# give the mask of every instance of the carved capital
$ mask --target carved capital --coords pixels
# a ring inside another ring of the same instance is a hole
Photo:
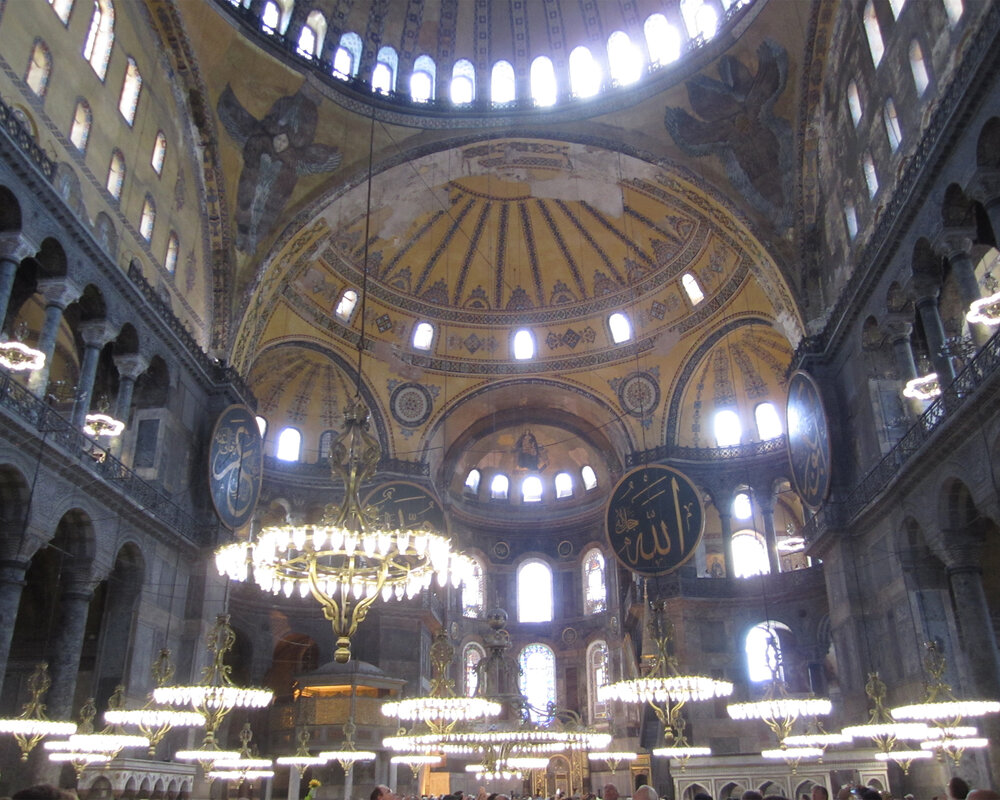
[[[939,294],[940,288],[940,283],[936,276],[928,275],[921,273],[914,275],[912,284],[916,300],[918,306],[928,300],[936,300]]]
[[[913,324],[911,320],[890,317],[885,324],[885,329],[889,336],[890,341],[894,343],[904,339],[909,340],[913,329]]]
[[[82,289],[66,277],[58,277],[38,280],[38,291],[44,296],[47,306],[56,306],[63,309],[82,295]]]
[[[78,330],[86,346],[94,348],[100,348],[116,337],[118,331],[117,327],[106,320],[94,320],[86,322],[80,324]]]
[[[32,256],[39,251],[38,245],[26,238],[22,232],[5,232],[0,235],[0,261],[12,261],[18,263],[25,258]]]
[[[121,378],[135,380],[148,369],[149,363],[149,358],[140,354],[123,354],[114,356],[113,360],[116,367]]]
[[[974,174],[966,189],[966,194],[985,205],[990,205],[1000,201],[1000,170],[994,168],[980,167]]]
[[[962,257],[969,258],[976,234],[974,229],[963,227],[959,228],[951,227],[944,227],[936,237],[933,244],[935,252],[951,261]]]

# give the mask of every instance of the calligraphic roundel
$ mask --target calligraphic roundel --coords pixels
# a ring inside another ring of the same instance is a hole
[[[606,531],[609,544],[619,563],[628,569],[643,576],[650,577],[673,572],[691,558],[701,540],[704,527],[704,511],[698,490],[686,475],[667,466],[647,465],[627,473],[616,486],[609,501],[606,519]]]
[[[214,507],[223,525],[232,530],[237,530],[249,522],[254,512],[260,493],[263,468],[263,443],[256,418],[251,409],[243,405],[232,405],[223,411],[214,427],[209,450],[209,488]]]
[[[806,372],[800,370],[793,373],[789,381],[786,409],[787,431],[787,446],[793,482],[803,503],[813,510],[817,510],[826,498],[830,488],[832,463],[831,448],[827,418],[818,386],[812,377]]]
[[[364,507],[376,520],[379,526],[385,530],[403,529],[432,531],[441,534],[447,534],[447,523],[442,506],[428,490],[414,483],[406,481],[394,481],[378,486],[365,498]]]

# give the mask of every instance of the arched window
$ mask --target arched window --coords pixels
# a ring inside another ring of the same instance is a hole
[[[151,241],[155,220],[156,212],[155,205],[151,197],[147,195],[144,202],[140,218],[139,227],[140,235],[147,241]]]
[[[733,557],[735,577],[744,578],[770,573],[770,567],[765,542],[759,534],[752,530],[744,530],[733,534],[731,542]]]
[[[766,682],[776,678],[780,681],[784,679],[782,660],[781,643],[782,634],[790,634],[790,629],[781,623],[766,621],[751,628],[745,639],[745,649],[747,660],[748,677],[751,682]]]
[[[92,113],[89,105],[86,101],[81,99],[76,106],[69,136],[70,140],[82,154],[86,150],[92,122]]]
[[[363,45],[361,38],[357,33],[347,32],[342,35],[333,60],[333,71],[336,76],[346,78],[356,76],[359,68]]]
[[[610,315],[608,322],[613,343],[618,344],[631,340],[632,336],[632,327],[629,319],[627,315],[621,312],[617,312]]]
[[[550,622],[553,617],[552,571],[546,563],[536,560],[527,560],[518,567],[517,576],[518,622]]]
[[[964,11],[964,5],[963,0],[942,0],[943,4],[950,26],[953,27],[958,23],[962,16]]]
[[[860,96],[856,82],[852,80],[849,83],[847,89],[847,100],[850,114],[856,128],[862,119],[863,108]]]
[[[583,559],[584,613],[590,615],[605,612],[607,608],[606,573],[604,556],[598,548],[593,548],[586,552]]]
[[[112,196],[116,200],[120,199],[126,170],[124,158],[122,154],[119,150],[115,149],[112,153],[106,185],[107,190]]]
[[[887,98],[884,105],[883,112],[883,118],[887,136],[891,151],[896,153],[901,143],[902,137],[902,133],[894,103],[891,98]]]
[[[414,330],[412,338],[412,346],[416,349],[425,351],[430,350],[433,342],[435,330],[431,323],[424,321],[417,324]]]
[[[769,402],[764,402],[757,405],[755,409],[755,419],[757,427],[758,435],[761,440],[767,440],[779,437],[783,432],[781,420],[773,403]]]
[[[535,344],[534,337],[530,330],[522,329],[516,332],[513,339],[513,355],[516,360],[528,360],[533,358],[535,354]]]
[[[752,505],[748,492],[740,492],[735,497],[733,501],[732,510],[733,516],[739,520],[746,520],[752,518]]]
[[[586,46],[578,46],[571,52],[569,60],[569,72],[572,93],[577,97],[584,98],[594,96],[600,90],[602,77],[600,67]]]
[[[641,52],[631,41],[630,37],[623,31],[615,31],[609,37],[607,46],[609,67],[611,78],[620,85],[628,85],[638,80],[642,76],[643,60]]]
[[[495,106],[513,102],[516,98],[515,79],[514,69],[509,62],[501,60],[494,64],[491,75],[491,101]]]
[[[64,25],[68,24],[70,14],[73,6],[74,0],[49,0],[49,3],[53,10]]]
[[[858,222],[856,210],[852,202],[846,202],[844,208],[844,215],[849,237],[852,241],[856,237],[858,230]]]
[[[598,700],[598,690],[608,683],[609,674],[608,661],[608,648],[606,642],[601,639],[590,644],[587,651],[588,689],[588,695],[590,702],[590,720],[592,724],[596,721],[608,718],[608,703]]]
[[[490,485],[490,495],[493,500],[505,500],[508,498],[509,486],[509,479],[505,474],[499,473],[492,478]]]
[[[696,278],[690,273],[683,273],[681,280],[682,285],[692,305],[696,305],[704,299],[704,294]]]
[[[463,616],[476,618],[482,616],[485,610],[485,582],[483,565],[478,559],[472,558],[472,568],[466,577],[462,586]]]
[[[521,672],[519,683],[520,692],[526,698],[529,705],[529,715],[532,721],[538,723],[546,719],[548,706],[556,704],[556,681],[555,656],[553,650],[544,644],[533,643],[526,646],[519,655],[518,662]]]
[[[155,139],[151,157],[151,165],[157,175],[161,174],[165,160],[167,145],[166,138],[163,132],[159,131]]]
[[[657,66],[663,66],[674,62],[680,57],[682,42],[680,33],[675,26],[668,22],[667,18],[662,14],[657,13],[649,16],[644,23],[644,34],[651,63]]]
[[[918,41],[915,39],[911,41],[909,49],[909,59],[911,72],[916,90],[918,96],[923,96],[929,84],[929,77],[921,46]]]
[[[332,430],[325,430],[320,436],[318,450],[318,462],[322,462],[329,459],[331,453],[332,445],[336,432]]]
[[[83,51],[83,57],[89,62],[99,79],[103,81],[105,77],[114,39],[114,8],[111,0],[94,0],[94,8]]]
[[[889,0],[890,7],[893,15],[894,19],[898,19],[905,5],[906,0]]]
[[[142,79],[134,58],[128,57],[127,65],[119,102],[119,111],[129,126],[133,125],[142,85]]]
[[[346,289],[342,294],[335,309],[335,315],[341,320],[346,323],[350,322],[357,304],[358,298],[357,292],[353,289]]]
[[[421,55],[415,60],[410,79],[410,93],[411,99],[417,102],[427,102],[434,99],[435,95],[436,66],[432,58],[427,55]]]
[[[52,66],[52,58],[48,47],[42,40],[36,39],[30,57],[25,76],[25,81],[30,89],[39,97],[44,97],[46,92]]]
[[[317,58],[321,52],[327,29],[326,19],[320,11],[314,10],[308,16],[300,32],[297,48],[299,54],[308,58]]]
[[[383,46],[378,52],[375,66],[372,75],[372,90],[383,94],[387,94],[395,90],[395,86],[398,66],[398,56],[395,50],[389,46]]]
[[[171,231],[168,238],[164,261],[164,267],[168,273],[173,274],[176,270],[179,246],[178,238],[175,232]]]
[[[864,10],[863,23],[872,59],[875,66],[878,66],[884,54],[884,44],[873,0],[868,0]]]
[[[301,449],[301,434],[297,429],[290,427],[286,427],[279,432],[277,443],[276,459],[284,461],[295,462],[300,461]]]
[[[522,502],[529,503],[540,502],[542,498],[542,480],[537,476],[528,476],[523,479],[521,487]]]
[[[266,0],[261,15],[261,29],[269,35],[284,33],[290,20],[293,3],[292,0]]]
[[[723,409],[715,413],[713,425],[717,446],[722,447],[732,446],[740,444],[742,437],[740,420],[736,412],[730,409]]]
[[[692,39],[699,38],[706,40],[710,39],[715,35],[718,25],[718,16],[714,8],[704,0],[681,0],[680,7],[682,16],[689,35]]]
[[[262,416],[258,415],[254,418],[256,419],[261,438],[263,439],[266,434],[268,425],[267,420]]]
[[[475,643],[469,643],[464,647],[462,660],[463,666],[464,684],[463,688],[465,696],[471,697],[475,695],[478,689],[478,678],[477,667],[481,660],[485,657],[485,653],[482,647]]]
[[[585,491],[589,491],[597,487],[597,477],[593,468],[589,465],[585,465],[581,470],[581,476]]]
[[[452,78],[450,88],[450,100],[457,105],[463,105],[473,103],[476,94],[475,75],[475,68],[471,61],[465,59],[461,59],[453,65]]]
[[[572,497],[573,493],[573,479],[570,473],[566,472],[560,472],[555,477],[555,495],[557,499]]]
[[[531,65],[530,72],[530,88],[532,100],[536,106],[545,107],[553,105],[557,98],[557,86],[554,68],[551,60],[545,56],[540,56],[535,58]]]
[[[481,478],[481,472],[477,469],[472,469],[468,473],[464,483],[464,489],[472,494],[478,494]]]
[[[874,197],[878,190],[879,184],[876,169],[870,152],[866,152],[863,159],[863,166],[864,174],[870,197]]]

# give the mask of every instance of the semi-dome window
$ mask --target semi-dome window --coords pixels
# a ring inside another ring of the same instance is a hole
[[[173,274],[176,270],[179,247],[178,237],[176,233],[171,231],[168,238],[164,261],[164,267],[168,273]]]
[[[501,60],[495,63],[492,69],[491,80],[491,101],[494,105],[512,103],[516,98],[514,69],[509,62]]]
[[[557,86],[554,68],[551,60],[545,56],[539,56],[532,62],[530,70],[530,87],[531,95],[535,105],[541,107],[547,107],[555,104],[557,97]]]
[[[621,312],[616,312],[610,316],[608,321],[612,339],[615,344],[619,344],[631,340],[632,336],[632,327],[627,315]]]
[[[261,438],[263,439],[266,434],[268,426],[268,422],[263,416],[257,415],[255,418],[257,423]]]
[[[570,473],[566,472],[560,472],[555,477],[555,495],[557,499],[569,497],[573,496],[573,479]]]
[[[718,16],[714,8],[704,0],[681,0],[680,7],[682,15],[690,37],[694,39],[699,37],[705,40],[711,39],[715,34],[718,26]]]
[[[309,58],[319,57],[326,34],[326,20],[320,11],[314,10],[308,16],[299,36],[297,48],[300,55]]]
[[[494,476],[490,484],[490,495],[492,499],[499,500],[505,500],[508,498],[509,486],[509,480],[507,476],[501,473]]]
[[[752,504],[748,493],[744,492],[740,492],[735,497],[733,501],[732,510],[733,515],[736,519],[745,520],[752,518]]]
[[[112,153],[106,185],[107,190],[115,200],[120,199],[123,184],[126,170],[124,157],[120,151],[116,149]]]
[[[335,310],[335,315],[345,323],[350,321],[356,307],[358,300],[358,293],[353,289],[346,289],[342,294]]]
[[[151,241],[154,227],[156,212],[155,206],[151,197],[147,195],[144,202],[140,219],[139,228],[140,235],[147,241]]]
[[[301,450],[301,434],[297,429],[290,427],[286,427],[280,431],[277,442],[276,459],[289,462],[296,462],[300,460]]]
[[[773,403],[769,402],[765,402],[757,405],[755,409],[755,418],[759,439],[764,440],[774,439],[781,436],[783,432],[781,420]]]
[[[858,222],[856,210],[853,203],[847,202],[844,208],[845,223],[847,227],[849,237],[852,241],[856,236],[858,232]]]
[[[518,622],[550,622],[553,617],[553,587],[552,570],[546,563],[536,560],[530,560],[521,564],[517,573]]]
[[[859,124],[863,114],[863,108],[858,88],[856,82],[852,80],[848,85],[847,90],[847,99],[850,115],[856,128]]]
[[[477,469],[471,469],[465,479],[464,486],[466,490],[473,494],[477,494],[478,492],[481,479],[481,472]]]
[[[761,536],[752,530],[738,532],[732,536],[732,548],[735,577],[742,578],[751,577],[764,574],[769,574],[770,568],[765,544]]]
[[[516,360],[528,360],[533,358],[535,354],[535,342],[533,334],[528,329],[521,329],[516,332],[513,339],[513,355]]]
[[[644,34],[650,59],[654,65],[663,66],[674,62],[680,57],[682,44],[680,32],[675,26],[669,23],[664,15],[659,13],[648,16],[644,24]]]
[[[863,167],[866,184],[868,188],[869,196],[873,198],[878,191],[879,185],[877,174],[873,159],[870,153],[866,152],[863,159]]]
[[[281,21],[281,11],[277,4],[274,0],[268,0],[264,5],[261,16],[261,27],[264,32],[272,35],[278,32]]]
[[[435,94],[436,64],[427,54],[416,58],[410,80],[410,97],[416,102],[428,102],[434,98]]]
[[[137,107],[142,85],[142,79],[135,60],[129,57],[127,61],[127,65],[119,102],[119,111],[129,126],[133,125],[135,118]]]
[[[704,299],[704,294],[694,275],[690,273],[685,273],[681,279],[682,285],[692,305],[696,305]]]
[[[347,32],[342,35],[333,60],[333,72],[336,76],[344,78],[355,77],[358,72],[362,51],[362,41],[359,35],[353,32]]]
[[[640,50],[631,42],[630,37],[623,31],[616,31],[610,35],[607,46],[609,66],[612,79],[621,85],[628,85],[637,81],[642,76],[643,60]]]
[[[36,40],[31,55],[25,77],[25,81],[30,89],[39,97],[44,97],[46,92],[52,65],[52,58],[48,47],[42,40]]]
[[[81,153],[85,152],[87,147],[92,121],[92,113],[89,104],[84,100],[80,100],[77,104],[69,136],[70,140],[77,148]]]
[[[95,0],[93,13],[84,46],[83,56],[89,63],[101,81],[105,79],[108,64],[114,40],[114,10],[111,0]]]
[[[472,103],[475,98],[475,68],[471,61],[465,59],[461,59],[454,64],[450,89],[451,101],[458,106]]]
[[[585,465],[581,470],[581,476],[585,491],[589,491],[596,488],[598,483],[596,474],[593,468],[589,465]]]
[[[716,412],[714,419],[714,430],[717,446],[722,447],[732,446],[740,444],[742,436],[741,424],[738,416],[734,410],[724,409]]]
[[[883,113],[884,124],[891,151],[896,153],[901,143],[902,137],[902,133],[900,125],[893,100],[889,97],[884,104]]]
[[[151,157],[151,165],[156,174],[161,175],[165,159],[167,147],[166,137],[162,131],[159,131],[155,139]]]
[[[569,72],[572,92],[576,97],[587,98],[596,95],[600,90],[602,77],[600,67],[586,46],[578,46],[571,52],[569,62]]]
[[[884,54],[884,44],[873,0],[869,0],[864,10],[863,23],[872,59],[875,66],[878,66]]]
[[[428,322],[421,322],[415,327],[412,339],[412,344],[415,349],[427,351],[430,350],[434,337],[434,328],[432,324]]]
[[[909,53],[910,68],[916,91],[918,96],[922,96],[926,90],[929,84],[929,78],[921,47],[918,41],[915,39],[910,42]]]
[[[398,66],[398,55],[392,47],[384,46],[379,50],[371,81],[372,91],[387,94],[395,90],[396,78]]]
[[[522,482],[521,490],[522,496],[522,502],[529,503],[540,502],[542,498],[542,480],[537,476],[527,476]]]

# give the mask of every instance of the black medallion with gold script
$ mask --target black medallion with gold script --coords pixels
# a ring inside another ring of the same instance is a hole
[[[433,531],[442,534],[446,534],[446,523],[443,509],[437,499],[427,490],[416,484],[405,481],[395,481],[378,486],[365,498],[364,507],[376,513],[379,526],[386,529],[405,529]]]
[[[209,453],[209,484],[211,497],[217,513],[223,525],[232,530],[237,530],[248,523],[254,511],[260,494],[263,465],[263,444],[256,418],[252,411],[244,405],[232,405],[223,411],[216,423],[212,436]]]
[[[619,563],[635,573],[648,577],[670,573],[685,563],[694,553],[701,539],[704,526],[704,513],[698,490],[683,473],[665,466],[649,465],[632,470],[620,480],[612,493],[607,509],[606,528],[609,544]]]
[[[818,509],[826,498],[830,488],[832,460],[828,423],[818,386],[809,374],[801,370],[796,372],[790,377],[786,409],[788,454],[793,481],[803,503],[813,510]]]

